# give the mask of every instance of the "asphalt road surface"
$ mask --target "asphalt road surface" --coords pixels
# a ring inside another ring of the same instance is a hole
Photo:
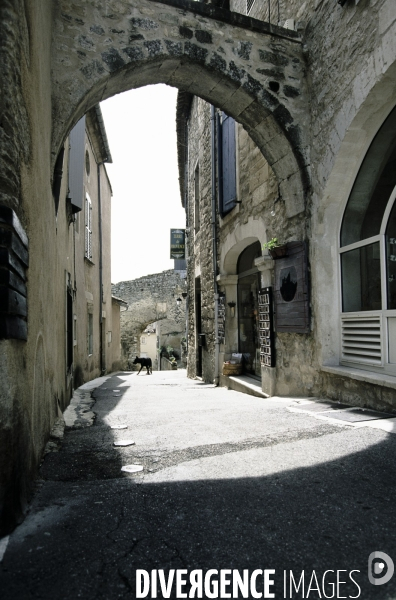
[[[136,598],[136,581],[142,597],[178,597],[229,598],[233,597],[396,599],[396,575],[391,578],[392,560],[396,561],[396,509],[395,502],[396,426],[394,420],[348,421],[351,411],[333,410],[325,405],[282,398],[262,399],[187,379],[184,371],[154,372],[152,376],[121,373],[81,388],[72,407],[65,416],[68,426],[63,439],[45,457],[29,515],[8,539],[0,540],[0,600],[55,599],[59,600]],[[368,580],[368,558],[374,552],[387,553],[374,558],[370,573],[375,585]],[[131,474],[120,469],[136,464],[141,470]],[[113,442],[135,442],[122,448]],[[148,577],[154,571],[150,590]],[[163,591],[168,582],[169,594]]]

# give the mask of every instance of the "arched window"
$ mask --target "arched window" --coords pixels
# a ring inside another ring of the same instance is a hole
[[[345,210],[341,228],[340,243],[341,276],[342,290],[342,347],[341,351],[342,362],[351,363],[355,366],[364,365],[396,375],[396,172],[396,109],[394,109],[379,130],[366,155],[355,182]]]

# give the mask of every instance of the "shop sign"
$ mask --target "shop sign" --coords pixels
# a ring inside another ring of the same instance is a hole
[[[185,229],[170,229],[170,259],[185,259]]]

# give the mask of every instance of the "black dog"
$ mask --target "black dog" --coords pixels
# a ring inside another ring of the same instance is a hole
[[[152,362],[151,358],[140,358],[136,356],[135,360],[133,362],[134,365],[139,364],[141,365],[139,372],[137,374],[139,375],[141,371],[145,366],[147,370],[147,375],[152,374]]]

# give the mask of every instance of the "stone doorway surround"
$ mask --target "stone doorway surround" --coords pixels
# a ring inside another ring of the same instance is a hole
[[[225,344],[220,345],[219,360],[219,365],[223,364],[224,360],[228,360],[231,352],[237,352],[238,344],[237,284],[238,286],[237,263],[241,252],[250,245],[258,241],[262,244],[267,241],[264,221],[260,219],[254,219],[251,215],[246,223],[239,224],[228,234],[221,247],[219,270],[221,274],[217,276],[218,289],[226,294],[226,315]],[[274,262],[268,254],[255,259],[255,265],[260,273],[261,287],[271,286]],[[262,395],[269,397],[275,395],[275,385],[276,381],[275,368],[261,367],[262,378],[261,385]],[[220,376],[220,383],[234,389],[234,382],[239,391],[241,386],[245,385],[241,378],[232,378]],[[235,316],[232,318],[228,302],[236,302]],[[259,382],[255,382],[255,389]],[[247,389],[246,393],[253,393]]]

